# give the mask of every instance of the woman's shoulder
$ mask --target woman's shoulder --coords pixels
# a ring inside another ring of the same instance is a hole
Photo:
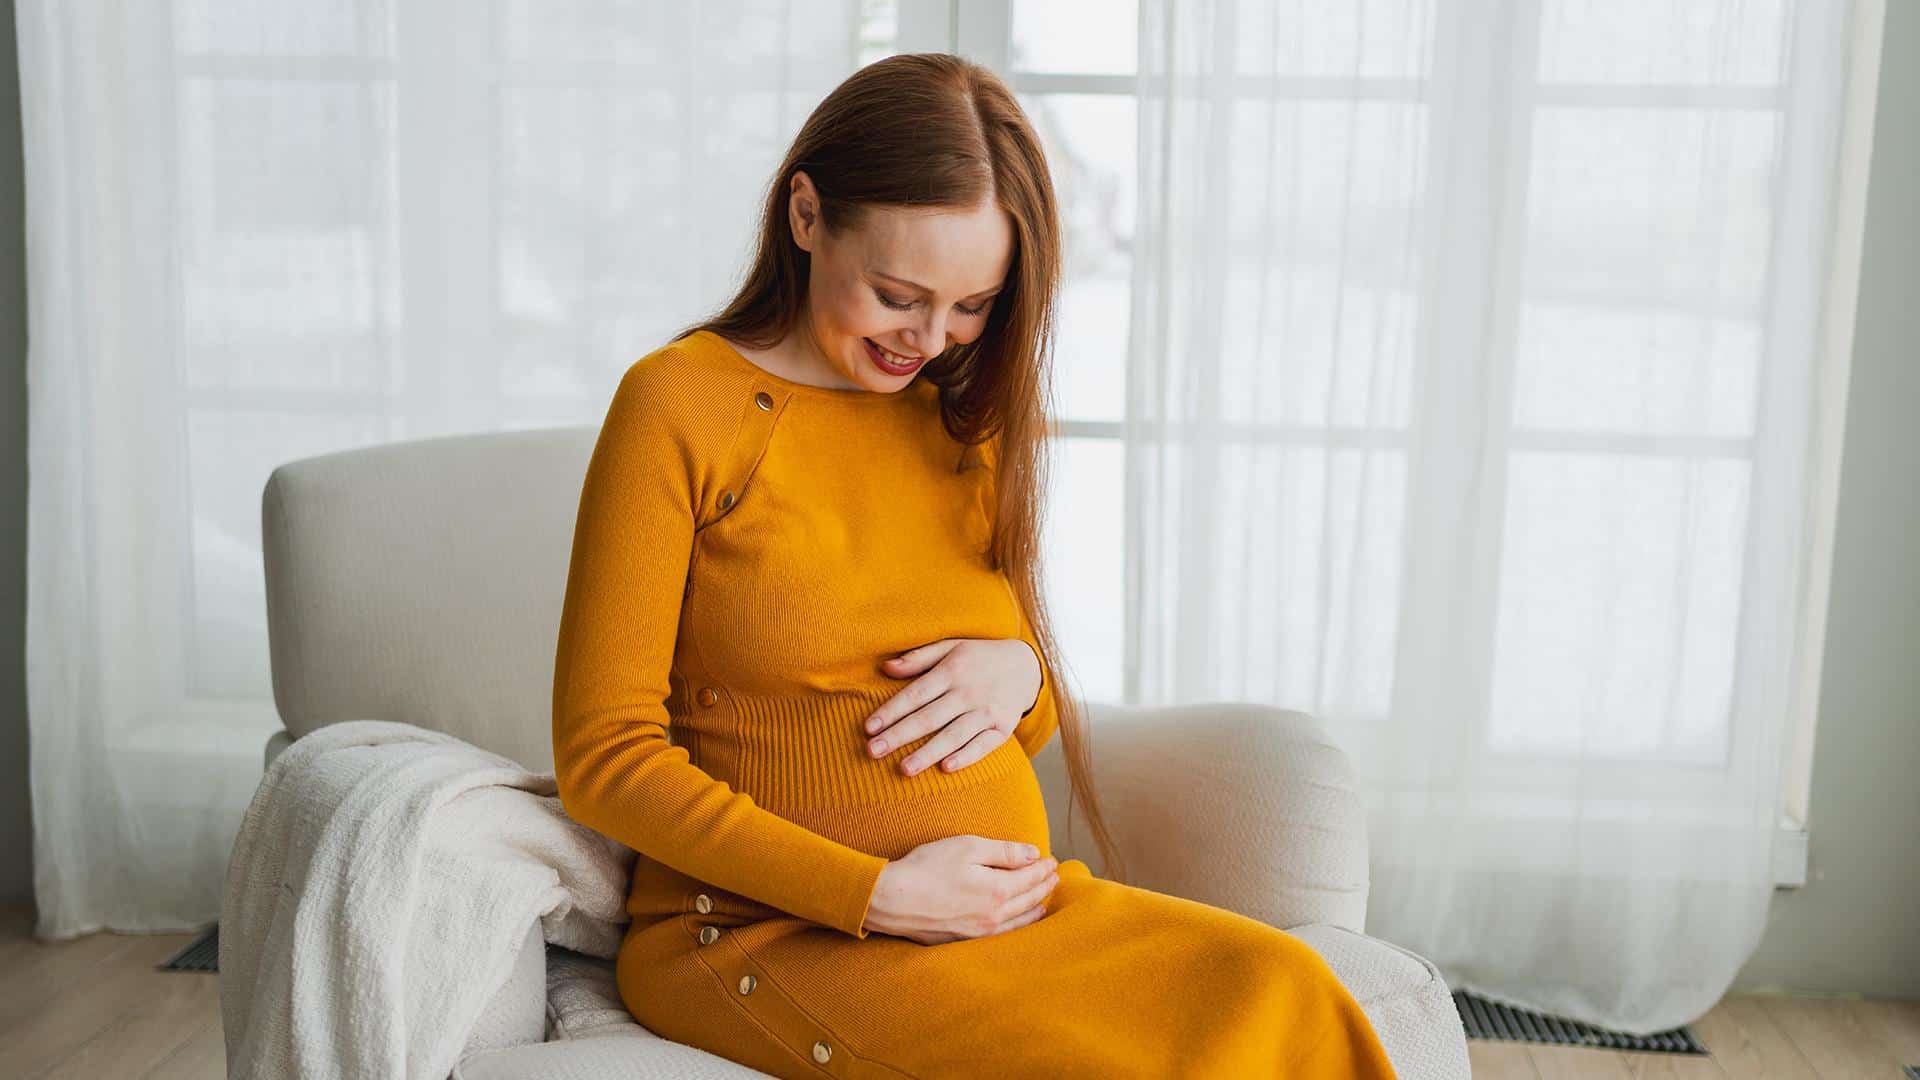
[[[698,458],[716,451],[730,433],[738,410],[730,411],[724,404],[729,396],[724,385],[731,373],[686,337],[664,343],[630,363],[620,377],[606,409],[601,432],[627,438],[679,445],[684,456]]]
[[[697,334],[673,339],[632,361],[620,380],[620,392],[644,394],[657,401],[696,401],[707,395],[717,371],[710,356],[701,348]]]

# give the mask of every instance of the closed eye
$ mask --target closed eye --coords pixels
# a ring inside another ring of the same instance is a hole
[[[889,297],[875,289],[875,294],[882,304],[894,310],[909,310],[915,306],[915,301],[900,302]],[[956,310],[969,317],[977,317],[986,313],[992,302],[991,298],[974,309],[956,304]]]

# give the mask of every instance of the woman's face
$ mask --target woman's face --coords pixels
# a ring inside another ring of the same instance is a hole
[[[1014,234],[1010,218],[989,199],[969,211],[871,208],[860,228],[832,236],[820,226],[818,195],[805,171],[794,173],[788,214],[796,243],[810,254],[807,332],[795,344],[799,363],[810,365],[824,386],[892,393],[909,385],[922,365],[952,345],[969,343],[981,335],[1011,266]]]

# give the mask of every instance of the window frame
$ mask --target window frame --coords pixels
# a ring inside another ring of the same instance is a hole
[[[1824,127],[1806,122],[1805,110],[1817,106],[1801,70],[1813,48],[1786,49],[1781,82],[1772,87],[1542,83],[1537,78],[1540,5],[1520,4],[1509,27],[1507,64],[1488,78],[1505,78],[1510,111],[1428,113],[1430,147],[1464,136],[1487,139],[1507,169],[1490,252],[1491,270],[1483,275],[1456,275],[1451,286],[1422,282],[1421,306],[1435,303],[1436,289],[1491,309],[1492,356],[1512,374],[1523,297],[1518,287],[1524,251],[1531,130],[1538,109],[1570,106],[1770,110],[1779,115],[1783,169],[1774,178],[1769,277],[1759,308],[1778,313],[1784,245],[1826,238],[1788,186],[1809,181],[1807,162],[1822,160],[1802,144]],[[1802,603],[1805,636],[1788,735],[1792,751],[1781,777],[1782,846],[1787,864],[1779,873],[1784,884],[1804,880],[1805,820],[1832,539],[1851,318],[1826,320],[1815,372],[1820,391],[1815,477],[1810,480],[1813,546]],[[1749,479],[1736,663],[1752,663],[1755,530],[1773,511],[1755,452],[1759,432],[1743,438],[1675,437],[1524,428],[1513,422],[1510,410],[1496,406],[1488,435],[1500,441],[1483,459],[1505,473],[1514,453],[1538,450],[1600,450],[1653,455],[1672,463],[1732,458],[1747,465]],[[1883,3],[1867,0],[1847,31],[1850,83],[1841,119],[1842,149],[1831,269],[1822,285],[1830,311],[1853,311]],[[1019,94],[1136,94],[1138,79],[1131,75],[1009,71],[1012,0],[902,0],[900,8],[946,9],[950,31],[946,48],[992,68]],[[1279,89],[1264,84],[1254,92],[1301,100],[1347,100],[1361,89],[1368,98],[1421,102],[1425,80],[1290,80]],[[1485,564],[1475,569],[1484,605],[1473,620],[1488,667],[1479,683],[1490,687],[1499,551],[1498,542],[1479,545]],[[1563,755],[1501,752],[1516,788],[1550,790],[1570,777]],[[1789,404],[1766,368],[1781,339],[1774,314],[1763,316],[1756,426]],[[1049,426],[1054,437],[1120,441],[1126,423],[1059,416]],[[1432,497],[1433,470],[1421,468],[1422,449],[1403,442],[1408,454],[1407,501]],[[1720,767],[1676,766],[1676,788],[1736,780]],[[1423,211],[1444,234],[1471,218],[1422,198]],[[1625,779],[1658,762],[1634,759],[1597,767]],[[1435,0],[1434,25],[1464,17],[1460,0]],[[1738,745],[1741,710],[1736,700],[1728,710],[1726,746]],[[1428,170],[1424,195],[1463,188]],[[1128,656],[1123,701],[1138,700],[1134,658]],[[1561,297],[1610,307],[1631,306],[1631,297]],[[1322,441],[1329,449],[1352,439],[1328,430]],[[1401,633],[1396,648],[1401,654],[1422,644]],[[1503,518],[1498,497],[1486,500],[1493,518]],[[1477,707],[1484,741],[1489,702]],[[1798,42],[1808,26],[1786,28]],[[1405,679],[1395,678],[1394,697],[1401,698]],[[1450,239],[1435,242],[1436,251],[1454,247]],[[1418,598],[1402,597],[1403,615]],[[1364,740],[1368,724],[1353,729]],[[1789,17],[1809,19],[1804,8]],[[1500,530],[1502,519],[1482,524]]]

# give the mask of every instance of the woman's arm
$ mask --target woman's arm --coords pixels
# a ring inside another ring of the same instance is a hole
[[[1030,759],[1038,754],[1057,729],[1059,720],[1054,694],[1053,680],[1038,646],[1030,623],[1025,612],[1021,609],[1019,624],[1021,638],[1033,652],[1041,672],[1041,683],[1034,703],[1022,717],[1013,734]]]
[[[669,743],[666,697],[693,541],[695,443],[672,418],[684,388],[643,359],[628,370],[614,396],[591,457],[581,494],[556,651],[552,725],[555,769],[562,806],[572,819],[694,878],[864,939],[866,913],[886,859],[839,843],[773,813],[690,762],[687,750]]]

